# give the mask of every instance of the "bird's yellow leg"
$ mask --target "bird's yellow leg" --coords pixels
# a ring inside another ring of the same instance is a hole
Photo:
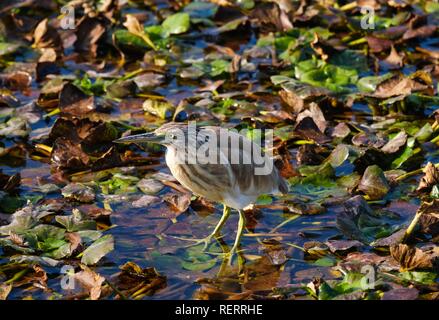
[[[231,211],[230,207],[223,205],[223,214],[220,220],[212,233],[209,237],[215,237],[219,236],[220,232],[223,227],[225,223],[228,219],[230,215]]]
[[[211,234],[206,237],[202,239],[192,239],[176,237],[175,238],[182,240],[186,240],[195,242],[189,246],[195,246],[204,243],[204,247],[203,250],[206,250],[211,242],[213,238],[215,238],[219,237],[221,229],[222,229],[225,223],[229,217],[231,212],[231,210],[228,206],[224,205],[222,217],[221,218],[217,224],[214,230]]]
[[[228,206],[224,205],[223,208],[223,214],[221,218],[217,224],[213,232],[205,238],[198,241],[200,242],[197,243],[204,243],[204,250],[206,250],[212,240],[212,238],[217,238],[220,234],[220,232],[223,227],[225,223],[228,219],[230,215],[231,211],[231,210]]]
[[[244,231],[245,225],[245,215],[243,210],[239,210],[239,217],[238,228],[234,244],[230,251],[226,253],[224,259],[229,261],[228,262],[230,266],[232,263],[234,253],[236,253],[240,244],[242,236]]]

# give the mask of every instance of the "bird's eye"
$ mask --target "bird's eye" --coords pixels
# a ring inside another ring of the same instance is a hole
[[[171,133],[170,135],[169,133],[169,138],[172,140],[176,139],[176,136],[175,135]]]

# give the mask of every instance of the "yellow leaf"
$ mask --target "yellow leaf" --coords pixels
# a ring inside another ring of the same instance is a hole
[[[143,39],[153,50],[157,50],[156,46],[154,44],[149,37],[144,31],[142,27],[136,17],[130,14],[129,13],[126,17],[126,21],[123,25],[126,27],[129,32]]]

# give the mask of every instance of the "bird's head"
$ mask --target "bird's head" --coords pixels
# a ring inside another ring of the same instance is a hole
[[[167,147],[173,147],[178,149],[180,147],[184,147],[187,140],[187,133],[188,129],[186,124],[170,122],[165,124],[158,128],[154,131],[146,133],[134,135],[123,137],[114,141],[116,143],[136,143],[140,144],[149,142],[163,145]]]

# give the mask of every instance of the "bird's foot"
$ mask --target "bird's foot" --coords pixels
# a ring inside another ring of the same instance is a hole
[[[241,255],[241,251],[239,251],[238,252],[237,247],[232,247],[229,251],[220,253],[211,253],[212,255],[216,255],[221,257],[223,261],[223,263],[227,263],[230,267],[232,264],[234,255],[236,254],[238,255],[238,259]]]
[[[188,238],[173,236],[167,236],[170,237],[180,240],[193,242],[192,244],[185,246],[185,248],[197,246],[201,244],[204,244],[203,249],[203,251],[206,251],[213,240],[219,238],[219,236],[214,234],[213,234],[201,239],[192,238]]]

